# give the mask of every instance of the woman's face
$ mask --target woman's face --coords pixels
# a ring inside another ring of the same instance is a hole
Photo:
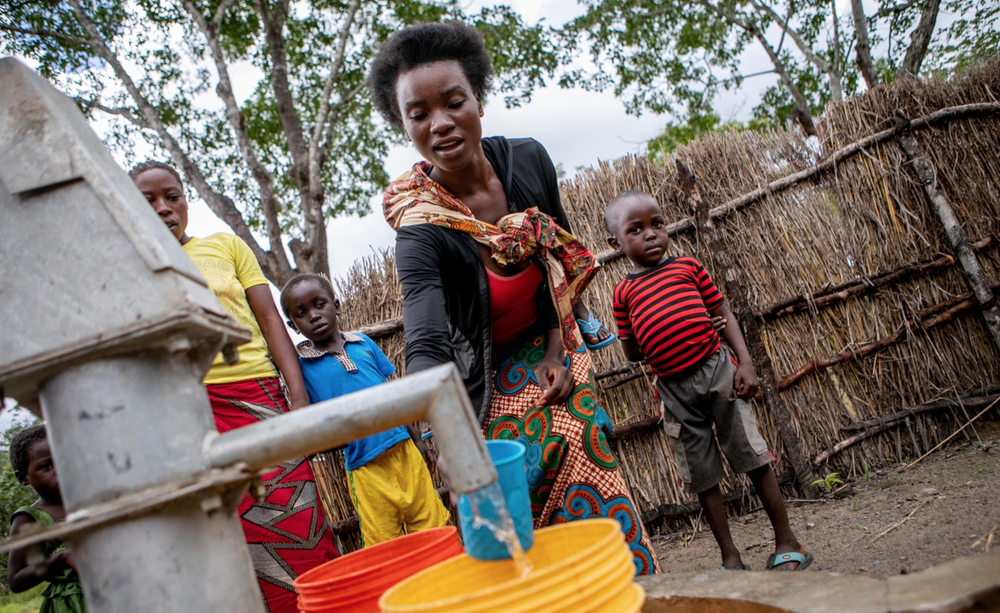
[[[482,105],[477,99],[470,83],[459,63],[453,59],[420,66],[400,75],[396,84],[396,93],[404,129],[420,154],[439,172],[456,172],[467,168],[480,149]]]
[[[178,241],[183,244],[189,240],[185,232],[188,221],[188,207],[182,186],[174,176],[166,170],[159,168],[154,168],[140,173],[134,180],[137,187]]]

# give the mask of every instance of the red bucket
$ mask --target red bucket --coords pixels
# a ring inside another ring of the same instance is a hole
[[[299,576],[294,582],[300,610],[304,613],[325,613],[335,611],[347,613],[379,613],[378,601],[383,592],[403,580],[424,569],[461,554],[464,550],[453,525],[407,535],[354,552],[323,564]]]

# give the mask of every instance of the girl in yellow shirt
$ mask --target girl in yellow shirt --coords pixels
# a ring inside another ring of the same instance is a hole
[[[228,366],[219,354],[204,379],[218,431],[222,432],[252,424],[310,404],[295,350],[258,263],[246,243],[234,235],[220,233],[201,239],[187,236],[188,209],[182,180],[176,170],[167,164],[151,161],[139,164],[128,173],[138,188],[198,267],[223,306],[243,326],[251,331],[252,341],[239,347],[239,362]],[[300,574],[338,555],[320,507],[312,468],[303,457],[282,464],[278,470],[263,477],[267,492],[261,504],[254,504],[249,494],[245,494],[238,509],[267,609],[273,613],[294,613],[298,610],[292,581]],[[283,390],[279,371],[287,388],[290,406]]]

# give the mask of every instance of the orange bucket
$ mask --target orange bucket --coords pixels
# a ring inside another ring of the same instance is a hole
[[[455,526],[446,526],[404,536],[357,551],[323,564],[299,576],[294,583],[298,598],[299,609],[304,613],[324,613],[334,611],[349,613],[375,613],[379,611],[378,600],[385,591],[401,581],[422,570],[463,553]]]

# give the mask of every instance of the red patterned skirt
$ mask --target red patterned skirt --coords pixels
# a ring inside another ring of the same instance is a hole
[[[626,485],[618,471],[606,438],[612,427],[609,417],[597,400],[589,356],[583,348],[568,354],[568,367],[576,385],[567,404],[547,407],[535,406],[534,400],[541,394],[533,370],[545,355],[545,334],[529,334],[498,351],[499,363],[493,372],[491,404],[484,433],[487,440],[522,440],[528,445],[527,458],[529,489],[535,528],[596,516],[613,518],[619,522],[633,555],[637,574],[660,573],[658,561]]]
[[[245,494],[238,507],[241,522],[267,610],[271,613],[294,613],[298,611],[293,582],[298,575],[339,556],[321,508],[312,468],[303,457],[280,464],[278,469],[263,476],[266,493],[263,502],[255,503],[249,494]],[[217,428],[220,433],[253,424],[289,411],[279,378],[262,378],[231,383],[206,385]]]

